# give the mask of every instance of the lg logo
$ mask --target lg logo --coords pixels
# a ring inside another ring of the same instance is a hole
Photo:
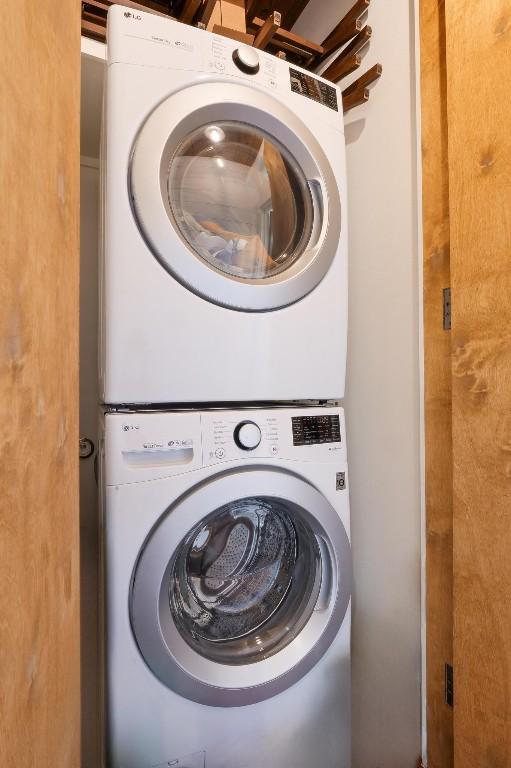
[[[140,15],[131,13],[132,12],[127,11],[123,13],[126,18],[132,18],[135,20],[141,20],[142,18]]]

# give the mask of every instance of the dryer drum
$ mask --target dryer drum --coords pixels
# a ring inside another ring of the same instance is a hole
[[[178,547],[170,573],[169,594],[170,609],[181,636],[197,652],[210,660],[226,664],[248,664],[268,657],[281,650],[297,636],[311,615],[321,586],[321,557],[316,537],[307,523],[296,515],[279,499],[251,497],[227,504],[210,514],[191,530]]]
[[[191,249],[217,270],[244,279],[268,278],[285,270],[299,258],[309,244],[313,223],[313,205],[307,181],[299,165],[286,148],[263,130],[235,121],[220,121],[199,128],[186,137],[173,154],[167,172],[167,188],[170,206],[175,222]]]

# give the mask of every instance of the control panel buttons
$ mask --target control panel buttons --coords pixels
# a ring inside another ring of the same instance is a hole
[[[233,434],[236,445],[243,450],[253,450],[258,447],[261,441],[261,430],[255,422],[249,421],[243,421],[238,424],[235,429]]]
[[[215,451],[215,457],[218,459],[223,459],[225,456],[225,452],[224,448],[217,448]]]
[[[233,51],[232,57],[235,64],[241,71],[247,74],[256,74],[259,70],[260,66],[259,61],[259,57],[255,49],[249,46],[243,45]]]

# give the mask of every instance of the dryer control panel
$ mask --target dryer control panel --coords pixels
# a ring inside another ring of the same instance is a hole
[[[342,116],[340,87],[318,76],[262,50],[258,50],[222,35],[187,25],[170,18],[164,18],[148,12],[131,13],[121,6],[113,5],[110,10],[107,30],[108,40],[108,65],[117,64],[138,65],[144,67],[155,67],[189,73],[189,85],[203,80],[204,73],[208,73],[217,82],[231,81],[246,82],[257,88],[261,88],[277,98],[282,99],[301,116],[304,109],[308,110],[308,124],[314,126],[316,119],[343,133],[345,125]],[[306,107],[305,98],[309,101]]]

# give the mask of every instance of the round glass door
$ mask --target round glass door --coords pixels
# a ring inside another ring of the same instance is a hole
[[[169,506],[149,534],[133,570],[130,598],[130,620],[137,646],[147,665],[164,684],[187,698],[213,706],[238,706],[269,698],[293,684],[315,665],[335,638],[348,609],[351,590],[351,556],[348,536],[339,516],[323,495],[306,481],[286,472],[255,468],[215,476]]]
[[[302,119],[273,96],[242,84],[202,82],[169,95],[150,114],[134,140],[128,173],[128,188],[134,218],[145,243],[167,271],[187,288],[208,301],[240,311],[270,311],[295,303],[314,290],[326,274],[340,248],[341,208],[338,182],[324,150]],[[335,130],[331,140],[342,141]]]
[[[249,664],[270,656],[281,650],[297,636],[311,615],[318,596],[321,582],[321,559],[316,537],[308,524],[297,517],[279,500],[268,498],[246,498],[221,507],[198,524],[180,544],[171,570],[170,587],[170,609],[179,632],[190,647],[206,658],[223,664]]]
[[[310,241],[314,211],[307,180],[297,162],[285,148],[261,130],[236,121],[222,121],[215,124],[208,124],[192,132],[179,146],[172,157],[168,171],[167,190],[171,210],[178,229],[193,251],[214,267],[228,274],[247,279],[272,277],[291,266],[302,254]]]

